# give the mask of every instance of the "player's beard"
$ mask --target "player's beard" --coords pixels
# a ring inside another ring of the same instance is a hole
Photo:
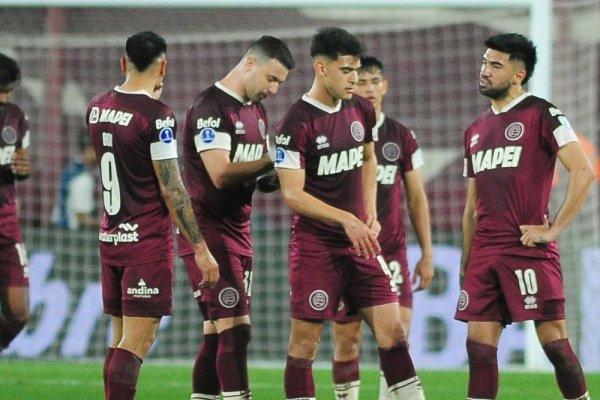
[[[480,93],[485,96],[494,100],[501,100],[507,96],[510,88],[510,82],[508,82],[502,86],[496,87],[491,87],[485,88],[480,85],[479,88]]]

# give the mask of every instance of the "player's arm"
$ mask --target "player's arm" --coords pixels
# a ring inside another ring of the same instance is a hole
[[[419,169],[415,169],[405,173],[403,178],[406,191],[408,213],[421,250],[421,257],[416,265],[413,277],[413,285],[419,278],[419,285],[417,290],[427,289],[431,283],[434,274],[433,267],[433,256],[430,217],[428,201],[425,191],[421,174]]]
[[[14,151],[12,156],[11,169],[14,175],[16,180],[23,180],[28,178],[31,172],[31,165],[27,148],[19,148]]]
[[[313,219],[340,224],[344,229],[358,254],[368,257],[375,257],[380,251],[379,245],[370,228],[351,213],[329,205],[308,193],[304,191],[305,177],[305,171],[302,169],[296,169],[278,168],[278,172],[283,198],[287,206],[294,212]]]
[[[230,151],[221,149],[211,149],[199,153],[210,177],[214,185],[219,189],[244,183],[252,180],[266,172],[273,169],[273,163],[267,152],[259,159],[254,161],[240,162],[230,162]]]
[[[467,264],[469,259],[475,232],[475,225],[477,217],[476,204],[477,192],[475,182],[475,178],[468,178],[466,200],[463,214],[462,223],[463,243],[460,264],[460,273],[461,285],[462,283],[462,279],[465,273]]]
[[[545,244],[554,241],[558,236],[566,227],[580,210],[587,196],[590,187],[595,178],[595,173],[591,164],[577,140],[566,144],[560,148],[557,155],[563,165],[569,173],[569,178],[565,196],[552,225],[550,226],[547,220],[541,225],[524,225],[520,226],[522,235],[521,240],[523,245],[532,247],[541,244]]]
[[[196,222],[189,197],[181,179],[178,163],[176,158],[171,159],[157,160],[152,161],[162,194],[165,200],[167,207],[174,222],[180,232],[192,246],[194,250],[196,261],[200,268],[203,278],[202,287],[211,287],[216,283],[219,277],[219,269],[215,260],[209,250]]]
[[[375,152],[374,143],[371,142],[364,145],[363,156],[362,176],[363,184],[363,192],[365,205],[366,217],[365,223],[372,229],[375,236],[379,234],[381,228],[377,218],[377,205],[376,201],[377,191],[377,161]]]

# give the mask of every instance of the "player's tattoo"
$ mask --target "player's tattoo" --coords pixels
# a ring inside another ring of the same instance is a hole
[[[197,243],[202,241],[203,237],[197,225],[189,197],[181,179],[178,163],[176,159],[170,159],[156,162],[158,178],[161,183],[161,187],[164,188],[163,195],[171,212],[174,222],[186,239],[193,243]]]

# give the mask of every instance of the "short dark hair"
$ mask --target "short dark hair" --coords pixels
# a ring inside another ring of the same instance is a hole
[[[364,47],[357,37],[351,34],[347,31],[341,28],[335,27],[328,27],[319,29],[318,33],[313,36],[310,51],[311,57],[324,56],[332,60],[334,60],[341,56],[349,55],[360,57],[364,51]]]
[[[526,75],[521,83],[525,85],[533,74],[537,60],[537,52],[536,47],[533,42],[523,35],[515,33],[507,33],[493,36],[485,40],[484,44],[490,49],[506,53],[510,55],[509,59],[522,61],[525,66]]]
[[[274,59],[278,61],[289,70],[292,70],[295,66],[295,62],[291,53],[287,45],[281,40],[275,37],[267,35],[264,35],[250,45],[250,46],[245,54],[253,53],[257,53],[269,59]]]
[[[361,64],[361,66],[359,70],[359,72],[372,72],[376,70],[378,70],[383,75],[384,69],[383,63],[380,60],[375,57],[371,56],[364,56],[360,58]]]
[[[13,59],[9,57],[2,53],[0,53],[0,88],[6,87],[11,84],[19,82],[21,78],[21,74],[20,69],[17,62]]]
[[[167,45],[165,39],[153,32],[149,31],[142,31],[131,36],[127,39],[125,48],[128,59],[130,60],[139,72],[144,72],[154,61],[158,57],[167,51]]]

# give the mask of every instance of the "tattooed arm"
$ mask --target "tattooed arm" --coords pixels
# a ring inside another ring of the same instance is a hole
[[[203,276],[203,281],[200,287],[210,287],[214,285],[219,277],[219,271],[217,263],[208,249],[195,219],[190,200],[181,178],[177,158],[162,160],[153,160],[153,166],[158,179],[161,191],[172,218],[175,224],[179,229],[181,234],[185,237],[192,246],[194,250],[196,262]]]

